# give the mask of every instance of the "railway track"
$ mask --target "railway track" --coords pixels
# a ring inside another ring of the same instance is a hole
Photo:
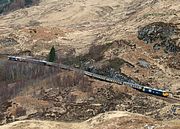
[[[138,84],[133,81],[125,81],[101,75],[87,71],[71,67],[70,66],[56,63],[44,61],[45,60],[39,60],[28,58],[21,57],[9,56],[9,60],[13,61],[24,62],[39,64],[44,65],[51,67],[55,67],[60,68],[65,70],[74,71],[80,72],[87,76],[103,81],[109,82],[111,83],[115,83],[120,85],[125,84],[123,85],[128,85],[128,86],[137,90],[142,91],[143,94],[146,94],[147,96],[147,93],[143,93],[147,88],[149,90],[147,91],[152,91],[150,92],[148,92],[150,96],[155,97],[162,100],[166,101],[170,103],[180,103],[180,100],[175,98],[169,97],[169,94],[165,97],[157,95],[156,91],[159,91],[164,92],[161,90],[152,88]],[[152,92],[154,89],[155,92]],[[153,94],[151,93],[155,93]],[[156,96],[155,94],[156,93]]]
[[[164,97],[151,94],[148,94],[148,96],[153,97],[157,99],[159,99],[165,101],[169,103],[173,103],[171,104],[175,103],[179,103],[180,105],[180,99],[179,99],[172,97]],[[142,92],[142,94],[147,95],[146,93]]]
[[[176,98],[169,97],[165,98],[160,96],[156,96],[156,98],[163,100],[170,103],[179,103],[180,105],[180,100]]]

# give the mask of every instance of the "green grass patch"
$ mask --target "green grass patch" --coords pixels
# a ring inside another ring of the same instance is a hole
[[[111,60],[107,60],[109,61],[109,63],[108,67],[115,69],[117,71],[119,71],[123,64],[124,66],[124,63],[128,63],[126,61],[120,58],[115,58]]]

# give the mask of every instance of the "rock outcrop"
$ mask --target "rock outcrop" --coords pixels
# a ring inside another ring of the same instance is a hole
[[[165,51],[170,52],[178,52],[180,51],[180,47],[178,46],[176,46],[176,40],[178,39],[173,39],[174,34],[175,35],[178,35],[180,33],[178,27],[175,25],[171,23],[158,22],[154,22],[154,23],[149,24],[139,29],[138,34],[138,38],[148,44],[149,43],[155,43],[153,47],[156,50],[161,49],[159,48],[163,47]]]

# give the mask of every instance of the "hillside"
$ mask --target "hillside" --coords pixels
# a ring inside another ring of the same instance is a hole
[[[97,115],[111,111],[123,111],[122,114],[128,112],[129,116],[132,121],[130,122],[125,117],[118,119],[116,124],[119,129],[123,128],[127,126],[131,127],[129,123],[135,122],[132,128],[145,128],[146,122],[151,124],[159,129],[164,128],[169,128],[165,121],[177,121],[180,119],[179,114],[180,107],[179,103],[175,103],[158,97],[147,95],[123,85],[112,84],[84,76],[79,72],[72,72],[35,64],[19,63],[7,61],[6,55],[15,55],[31,57],[46,60],[50,50],[53,45],[56,51],[57,58],[56,62],[65,64],[82,69],[94,70],[99,73],[107,76],[118,73],[143,85],[151,87],[163,89],[169,91],[172,97],[180,98],[180,0],[76,0],[45,0],[37,1],[33,0],[31,6],[27,5],[25,0],[19,0],[14,3],[8,3],[8,8],[4,9],[4,13],[0,17],[0,101],[0,124],[10,123],[16,120],[19,121],[30,120],[26,122],[27,126],[35,123],[31,120],[38,119],[48,121],[61,121],[62,123],[55,122],[53,126],[46,122],[40,122],[35,124],[39,125],[44,124],[42,128],[50,127],[48,128],[61,128],[59,125],[65,128],[71,127],[90,128],[86,121],[96,118]],[[95,127],[98,129],[104,128],[106,124],[112,128],[117,128],[110,123],[116,122],[116,118],[105,123],[101,122]],[[0,126],[8,129],[12,127],[24,126],[22,122],[19,122]],[[172,122],[169,126],[175,129],[176,125]],[[122,122],[127,123],[122,127],[117,124]],[[140,122],[135,119],[138,114]],[[142,122],[144,117],[145,123]],[[20,3],[23,3],[21,8]]]
[[[178,67],[179,51],[175,57],[172,53],[166,53],[160,50],[155,52],[154,51],[151,45],[147,45],[137,38],[138,37],[137,33],[139,28],[154,22],[165,22],[179,25],[179,0],[167,1],[169,0],[163,1],[150,0],[146,1],[142,0],[115,1],[111,2],[107,0],[103,1],[99,0],[93,1],[92,0],[78,1],[71,0],[61,1],[56,0],[50,1],[43,0],[39,5],[13,12],[0,17],[1,49],[1,53],[20,53],[29,51],[33,55],[37,55],[46,56],[53,44],[58,51],[59,58],[67,58],[67,56],[75,56],[85,54],[92,45],[101,45],[111,43],[121,42],[123,40],[128,42],[130,46],[124,46],[120,49],[116,47],[108,50],[103,55],[105,60],[112,59],[118,57],[137,67],[135,68],[120,68],[129,75],[139,79],[143,76],[145,76],[142,81],[148,80],[149,76],[159,82],[163,80],[164,84],[159,85],[176,85],[180,80],[175,79],[179,72]],[[155,67],[160,70],[158,73],[152,73],[150,70],[142,71],[146,73],[141,74],[141,69],[137,65],[140,59],[146,60],[150,65]],[[179,45],[179,34],[175,34],[172,38],[176,39],[176,45]],[[136,74],[132,71],[136,71],[140,69],[140,73]],[[155,78],[150,74],[158,74]],[[130,48],[135,45],[135,49]],[[177,60],[172,64],[172,60]],[[131,75],[127,72],[131,72]]]
[[[25,128],[32,129],[38,128],[43,129],[66,129],[64,128],[73,129],[101,129],[105,128],[110,129],[125,129],[123,128],[130,129],[137,129],[141,128],[145,129],[147,128],[166,129],[176,129],[180,127],[178,121],[172,121],[164,123],[159,122],[155,122],[154,120],[144,116],[141,116],[137,114],[129,114],[131,113],[116,111],[118,112],[109,112],[102,114],[99,115],[88,120],[84,122],[78,123],[67,123],[63,122],[35,121],[32,120],[28,121],[21,121],[10,124],[2,127],[4,129],[27,129]],[[176,123],[178,125],[173,125],[172,123]]]

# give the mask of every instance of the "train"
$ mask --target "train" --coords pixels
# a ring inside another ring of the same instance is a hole
[[[168,91],[155,88],[152,88],[147,86],[143,86],[139,84],[126,82],[123,82],[123,84],[129,85],[133,88],[139,90],[139,91],[151,94],[159,96],[168,97],[169,96],[169,92]]]
[[[133,88],[133,89],[137,89],[136,90],[150,94],[156,95],[160,96],[167,97],[169,96],[169,92],[164,90],[153,88],[145,86],[143,86],[139,84],[125,81],[121,81],[113,78],[111,78],[104,76],[94,73],[88,72],[89,71],[84,71],[84,74],[87,75],[91,77],[93,77],[100,80],[104,80],[104,81],[116,83],[122,85],[122,84],[127,85]]]
[[[20,61],[24,58],[20,57],[12,56],[8,56],[8,60],[16,61]]]
[[[145,86],[143,86],[142,91],[146,93],[148,93],[159,96],[168,97],[169,96],[169,92],[164,90],[153,88]]]
[[[153,88],[146,86],[141,85],[130,80],[131,81],[124,81],[119,79],[113,78],[112,78],[105,76],[94,73],[88,71],[80,70],[76,68],[72,68],[72,67],[66,65],[60,64],[55,63],[42,60],[30,59],[31,58],[20,57],[12,56],[8,56],[8,60],[14,61],[27,62],[36,63],[49,66],[59,67],[63,69],[70,70],[81,71],[86,75],[90,77],[91,77],[101,80],[114,83],[122,85],[122,84],[130,86],[132,88],[145,93],[156,95],[160,96],[167,97],[169,96],[169,92],[164,90]]]
[[[50,62],[43,60],[37,60],[30,57],[22,57],[12,56],[8,56],[8,60],[15,61],[25,62],[29,62],[33,63],[46,65],[51,66],[52,64],[52,62]]]

